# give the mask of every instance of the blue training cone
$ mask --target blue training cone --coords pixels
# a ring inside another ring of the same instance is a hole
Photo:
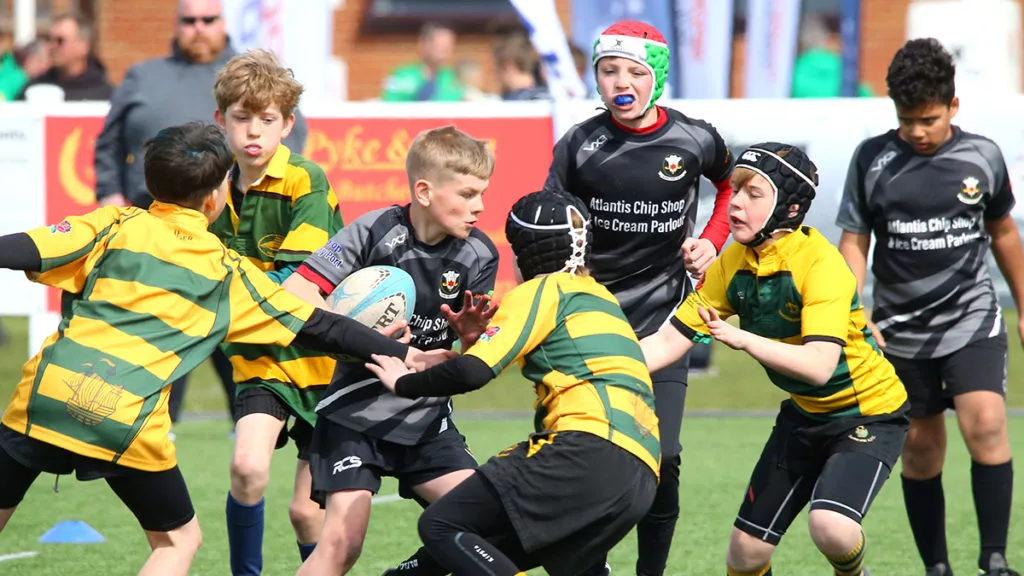
[[[105,538],[101,534],[84,522],[73,520],[68,521],[63,521],[58,523],[39,538],[38,542],[43,543],[63,543],[78,544],[97,543],[104,542]]]

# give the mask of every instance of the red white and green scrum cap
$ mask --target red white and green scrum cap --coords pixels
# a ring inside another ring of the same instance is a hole
[[[654,81],[651,97],[644,107],[644,111],[649,110],[663,93],[669,70],[670,51],[666,41],[660,32],[651,25],[637,21],[621,21],[604,30],[595,43],[592,59],[594,66],[602,57],[623,57],[634,61],[646,67],[652,74]]]

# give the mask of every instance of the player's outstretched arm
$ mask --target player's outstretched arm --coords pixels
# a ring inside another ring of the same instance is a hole
[[[378,377],[383,385],[397,395],[408,398],[429,397],[444,397],[468,392],[481,388],[494,378],[494,371],[480,358],[470,355],[459,356],[424,371],[413,373],[398,358],[381,355],[372,355],[373,363],[367,363],[366,367]]]
[[[453,357],[456,353],[446,350],[422,351],[384,335],[348,317],[317,309],[296,335],[294,344],[299,346],[334,354],[342,353],[365,359],[369,359],[377,354],[390,356],[400,360],[407,367],[414,370],[425,370]]]
[[[41,271],[42,262],[39,250],[30,236],[26,232],[0,236],[0,268],[3,268],[22,271],[37,272]]]
[[[836,369],[842,348],[839,344],[833,342],[813,341],[798,345],[784,343],[748,333],[749,338],[743,349],[763,365],[787,376],[815,386],[822,386],[828,383]]]
[[[680,360],[693,347],[694,342],[683,334],[672,323],[664,326],[657,332],[642,339],[640,343],[648,369],[652,374]]]
[[[281,285],[285,290],[306,302],[323,310],[329,310],[321,290],[317,285],[301,275],[297,274],[291,274]]]

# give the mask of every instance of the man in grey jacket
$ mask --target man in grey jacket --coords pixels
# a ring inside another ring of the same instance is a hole
[[[111,97],[111,105],[102,131],[95,144],[94,167],[96,178],[96,197],[100,205],[135,206],[147,208],[153,200],[145,186],[142,160],[144,143],[161,129],[191,121],[213,122],[216,107],[213,90],[216,74],[235,54],[228,41],[221,0],[179,0],[171,56],[144,61],[132,66]],[[229,414],[234,395],[234,388],[231,364],[218,350],[211,357],[229,401]],[[284,144],[300,154],[305,143],[307,128],[305,120],[297,110],[295,126]],[[174,422],[180,417],[187,376],[173,383],[168,409]]]
[[[212,122],[216,106],[213,95],[215,77],[220,68],[235,55],[226,33],[221,0],[180,0],[171,56],[141,62],[129,68],[120,86],[114,91],[109,112],[102,131],[95,144],[94,168],[96,176],[96,197],[101,205],[132,205],[144,208],[150,206],[151,198],[145,186],[141,161],[143,144],[163,128],[191,121]],[[297,111],[295,127],[284,143],[295,152],[302,153],[307,131],[305,119]]]

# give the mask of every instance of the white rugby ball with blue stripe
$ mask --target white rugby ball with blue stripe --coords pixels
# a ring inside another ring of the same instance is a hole
[[[412,278],[406,271],[390,266],[369,266],[353,273],[346,277],[325,300],[329,308],[336,313],[350,317],[371,328],[387,328],[397,320],[403,318],[409,323],[415,308],[416,288]]]

